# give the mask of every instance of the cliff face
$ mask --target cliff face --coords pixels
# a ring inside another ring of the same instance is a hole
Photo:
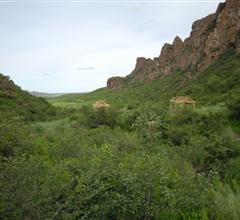
[[[172,44],[165,44],[162,49],[159,57],[153,59],[147,59],[142,57],[137,59],[135,68],[125,79],[129,83],[136,81],[147,82],[155,80],[170,74],[177,69],[185,70],[188,72],[199,72],[203,70],[212,63],[218,59],[220,55],[224,53],[228,49],[232,48],[239,52],[240,52],[240,0],[226,0],[226,3],[220,3],[216,12],[202,19],[195,21],[192,26],[192,30],[190,36],[183,41],[177,35]],[[111,89],[117,89],[122,87],[123,77],[119,81],[119,77],[113,77],[108,80],[107,86]]]

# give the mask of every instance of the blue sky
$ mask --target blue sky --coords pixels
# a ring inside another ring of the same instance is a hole
[[[124,76],[130,73],[134,67],[136,58],[142,56],[151,58],[159,56],[162,45],[166,42],[171,43],[174,37],[178,35],[183,38],[189,35],[193,21],[201,18],[215,11],[220,1],[212,0],[183,1],[179,2],[175,1],[137,2],[118,1],[106,2],[96,1],[92,2],[66,1],[47,1],[43,2],[37,1],[0,1],[0,72],[10,76],[23,89],[31,91],[54,92],[81,92],[90,91],[106,85],[106,80],[112,76]]]

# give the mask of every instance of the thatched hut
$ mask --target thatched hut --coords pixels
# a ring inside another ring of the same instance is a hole
[[[93,108],[96,109],[104,108],[105,109],[110,107],[110,105],[109,104],[102,100],[98,100],[97,102],[93,104]]]
[[[196,103],[194,100],[189,97],[183,96],[177,96],[173,98],[169,101],[175,105],[173,106],[179,105],[184,106],[189,105],[193,106],[194,110],[195,109]]]

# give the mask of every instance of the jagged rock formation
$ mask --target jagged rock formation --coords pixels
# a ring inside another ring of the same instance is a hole
[[[147,59],[143,57],[139,57],[141,58],[137,58],[136,65],[134,69],[131,74],[127,76],[127,81],[132,80],[143,81],[147,81],[149,77],[150,80],[154,80],[155,74],[156,74],[158,70],[157,65],[158,67],[158,62],[156,59],[152,60],[153,59]]]
[[[112,89],[113,90],[121,88],[123,84],[124,78],[125,77],[111,77],[113,78],[109,78],[107,82],[107,87]]]
[[[170,74],[177,69],[185,70],[188,72],[200,72],[219,58],[219,56],[229,49],[232,48],[239,52],[240,52],[240,0],[226,0],[226,3],[220,3],[217,9],[216,13],[208,15],[208,16],[202,19],[195,21],[192,26],[192,30],[190,36],[183,41],[178,35],[174,40],[172,44],[165,44],[162,49],[159,57],[153,59],[137,58],[135,69],[125,78],[113,77],[108,80],[107,87],[111,89],[117,89],[122,87],[124,82],[130,83],[135,81],[148,82]]]

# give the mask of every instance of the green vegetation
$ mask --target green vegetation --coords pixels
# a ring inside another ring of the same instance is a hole
[[[0,113],[10,111],[11,113],[14,112],[16,116],[18,116],[22,117],[26,120],[28,121],[39,120],[48,120],[54,116],[56,116],[56,109],[53,107],[47,102],[42,98],[38,98],[33,96],[27,92],[22,90],[21,89],[20,87],[16,86],[12,80],[8,77],[1,74],[0,75]]]
[[[30,219],[39,220],[43,219],[132,220],[223,220],[240,220],[240,142],[239,93],[240,56],[230,51],[202,73],[186,78],[184,71],[177,71],[171,75],[147,85],[134,84],[113,92],[105,88],[81,95],[76,94],[46,99],[56,106],[66,107],[65,117],[57,120],[39,121],[39,118],[31,123],[27,123],[14,112],[3,110],[0,124],[0,219]],[[195,111],[191,106],[181,107],[169,105],[169,100],[176,95],[190,96],[198,103]],[[91,104],[100,99],[107,101],[112,107],[104,109],[93,109]],[[31,114],[27,108],[25,115]]]

